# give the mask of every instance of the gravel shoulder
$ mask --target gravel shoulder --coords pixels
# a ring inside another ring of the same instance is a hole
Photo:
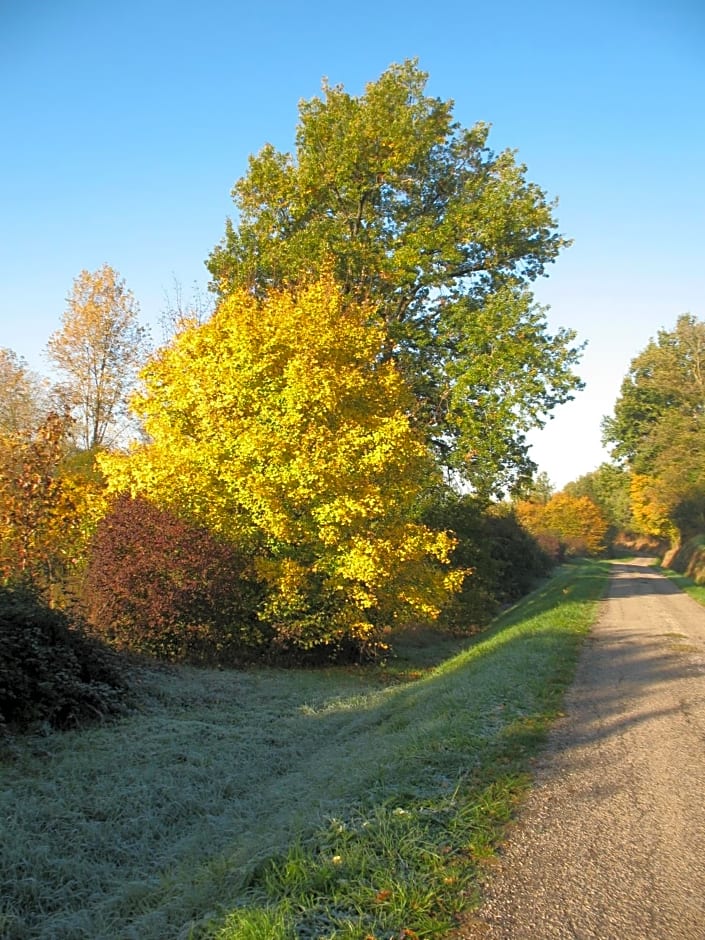
[[[536,783],[509,835],[497,869],[488,878],[483,906],[453,933],[453,940],[705,940],[705,609],[679,590],[644,559],[627,564],[616,562],[599,617],[583,651],[574,683],[566,697],[565,716],[558,721],[536,766]]]

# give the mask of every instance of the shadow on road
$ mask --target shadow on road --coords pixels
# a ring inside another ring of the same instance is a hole
[[[565,707],[569,717],[554,728],[553,748],[561,752],[623,734],[639,725],[661,721],[683,712],[683,682],[705,677],[705,611],[662,574],[642,564],[616,564],[603,601],[602,613],[585,646],[574,685],[568,693]],[[594,752],[580,751],[587,755],[594,759]]]
[[[631,597],[650,593],[662,595],[675,594],[682,594],[681,590],[671,581],[656,570],[644,564],[614,563],[614,569],[607,592],[607,597]]]

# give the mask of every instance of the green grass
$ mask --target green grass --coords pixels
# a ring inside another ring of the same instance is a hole
[[[683,591],[688,594],[701,605],[705,606],[705,585],[698,585],[690,578],[684,575],[669,569],[661,568],[659,570],[677,585]]]
[[[458,912],[477,902],[479,877],[529,781],[530,760],[557,712],[607,576],[607,564],[569,565],[480,636],[464,640],[417,634],[398,639],[397,658],[384,667],[228,672],[188,669],[143,672],[140,712],[102,728],[37,737],[20,742],[0,766],[3,837],[0,847],[0,937],[9,938],[156,940],[205,937],[227,940],[277,940],[439,937],[451,927]]]

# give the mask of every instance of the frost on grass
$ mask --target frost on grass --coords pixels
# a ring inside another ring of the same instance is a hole
[[[353,910],[387,912],[390,923],[420,901],[435,864],[439,879],[458,877],[445,871],[446,857],[472,840],[475,854],[491,851],[493,820],[504,818],[514,784],[489,791],[483,780],[501,753],[514,759],[532,744],[573,657],[577,637],[591,621],[591,607],[563,597],[557,609],[549,597],[526,618],[518,613],[435,670],[425,670],[417,681],[389,684],[387,675],[354,670],[220,672],[194,669],[170,669],[142,675],[140,711],[107,727],[28,740],[12,761],[1,765],[0,813],[9,836],[0,843],[0,936],[16,937],[164,939],[210,919],[225,925],[227,910],[249,910],[250,919],[222,937],[261,937],[262,924],[273,925],[271,937],[285,937],[292,922],[283,898],[277,859],[309,873],[296,889],[318,898],[305,921],[312,930],[329,918],[341,925]],[[325,907],[325,887],[332,877],[346,898],[337,913]],[[371,884],[362,874],[371,871],[397,871],[398,884]],[[399,905],[395,914],[378,893],[388,889]],[[271,871],[271,898],[261,899],[265,871]]]

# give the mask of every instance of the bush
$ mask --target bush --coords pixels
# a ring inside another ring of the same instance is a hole
[[[541,551],[550,559],[553,564],[561,564],[566,560],[567,547],[565,542],[561,539],[559,535],[553,532],[541,531],[536,531],[533,536]]]
[[[444,491],[436,495],[424,514],[425,521],[435,528],[450,530],[458,540],[451,559],[453,567],[472,570],[470,576],[466,578],[462,589],[445,608],[441,622],[452,629],[473,630],[485,625],[503,605],[514,602],[532,589],[537,580],[549,572],[553,563],[537,542],[520,524],[510,508],[502,506],[489,506],[467,495],[461,496],[451,491]]]
[[[250,567],[234,547],[143,499],[123,495],[117,499],[111,511],[100,523],[92,543],[82,597],[92,629],[113,646],[170,660],[209,662],[235,661],[264,640],[254,613],[260,595],[256,583],[248,577]]]
[[[545,551],[538,540],[522,526],[512,509],[506,506],[497,506],[489,509],[485,514],[486,536],[488,542],[490,556],[494,563],[495,579],[495,595],[501,604],[512,603],[518,600],[534,588],[538,580],[547,576],[554,566],[554,562],[550,554]]]
[[[37,722],[46,722],[56,728],[68,728],[121,711],[125,681],[115,655],[87,636],[61,612],[49,608],[29,589],[2,587],[0,591],[0,724],[5,723],[10,727],[23,728]]]

